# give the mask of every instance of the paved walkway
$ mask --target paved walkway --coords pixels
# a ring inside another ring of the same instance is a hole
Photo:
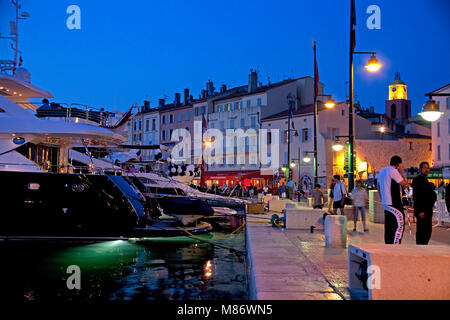
[[[266,299],[293,300],[328,300],[357,299],[361,297],[351,295],[348,289],[347,260],[347,249],[324,248],[325,239],[323,229],[311,233],[307,230],[297,230],[274,228],[263,222],[264,218],[269,219],[272,213],[262,215],[252,215],[247,217],[247,241],[252,264],[256,298],[262,300]],[[367,222],[369,232],[353,232],[353,221],[348,224],[348,244],[363,243],[384,243],[384,225]],[[443,245],[450,245],[450,231],[442,228],[433,228],[433,234],[430,244]],[[402,243],[407,244],[415,244],[415,224],[411,233],[407,224]],[[359,222],[357,230],[362,230],[362,226]]]

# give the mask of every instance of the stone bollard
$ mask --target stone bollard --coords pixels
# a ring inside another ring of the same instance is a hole
[[[378,190],[370,190],[369,193],[369,220],[372,222],[377,223],[384,224],[384,219],[385,217],[384,210],[381,203],[381,199]]]
[[[347,220],[346,216],[338,215],[327,215],[325,219],[324,227],[325,235],[325,248],[347,248]]]

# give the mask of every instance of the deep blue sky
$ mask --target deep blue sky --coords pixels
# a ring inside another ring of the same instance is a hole
[[[229,86],[246,84],[250,67],[260,70],[260,79],[265,83],[269,75],[272,83],[292,75],[299,77],[313,74],[313,55],[311,39],[316,38],[320,79],[326,86],[325,91],[334,95],[337,100],[345,100],[348,75],[349,20],[349,0],[277,1],[240,1],[234,0],[222,1],[172,0],[166,1],[22,0],[22,8],[32,14],[30,18],[21,22],[20,44],[25,67],[31,71],[33,83],[53,93],[56,101],[75,102],[123,110],[136,101],[140,105],[147,95],[153,106],[165,93],[172,102],[174,92],[182,92],[187,86],[196,98],[208,79],[214,80],[217,90],[223,82]],[[377,74],[369,74],[363,69],[369,56],[355,56],[355,97],[365,106],[374,105],[377,111],[383,111],[388,92],[387,87],[398,70],[408,86],[408,98],[412,100],[413,113],[417,113],[425,99],[424,93],[438,88],[450,82],[450,58],[449,23],[450,1],[446,0],[356,0],[357,20],[356,51],[376,51],[384,68]],[[66,7],[76,3],[81,9],[81,30],[68,30],[66,26]],[[374,3],[381,8],[381,30],[368,30],[366,8]],[[13,8],[9,0],[0,0],[0,29],[4,35],[8,28],[8,21],[13,18]],[[0,58],[9,58],[8,42],[2,40],[0,44]]]

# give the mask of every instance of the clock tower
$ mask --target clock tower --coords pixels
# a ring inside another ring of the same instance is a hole
[[[401,123],[406,123],[411,116],[411,101],[407,99],[407,87],[405,83],[400,79],[400,72],[395,72],[395,78],[389,86],[389,97],[385,104],[386,115],[393,120],[397,120]]]

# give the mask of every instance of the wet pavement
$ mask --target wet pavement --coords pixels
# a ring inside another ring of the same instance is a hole
[[[325,248],[325,238],[323,229],[315,230],[314,234],[307,230],[297,230],[278,228],[273,228],[270,224],[264,223],[274,213],[270,212],[264,215],[252,215],[247,217],[247,245],[252,261],[254,282],[253,297],[262,300],[266,299],[283,300],[331,300],[354,299],[367,299],[364,295],[352,293],[348,290],[347,249]],[[358,222],[357,231],[353,233],[353,222],[349,220],[347,244],[370,243],[384,243],[384,224],[367,223],[368,232],[362,232],[362,224]],[[435,227],[429,245],[450,245],[450,229]],[[415,244],[415,224],[411,224],[411,231],[406,223],[402,244]]]

